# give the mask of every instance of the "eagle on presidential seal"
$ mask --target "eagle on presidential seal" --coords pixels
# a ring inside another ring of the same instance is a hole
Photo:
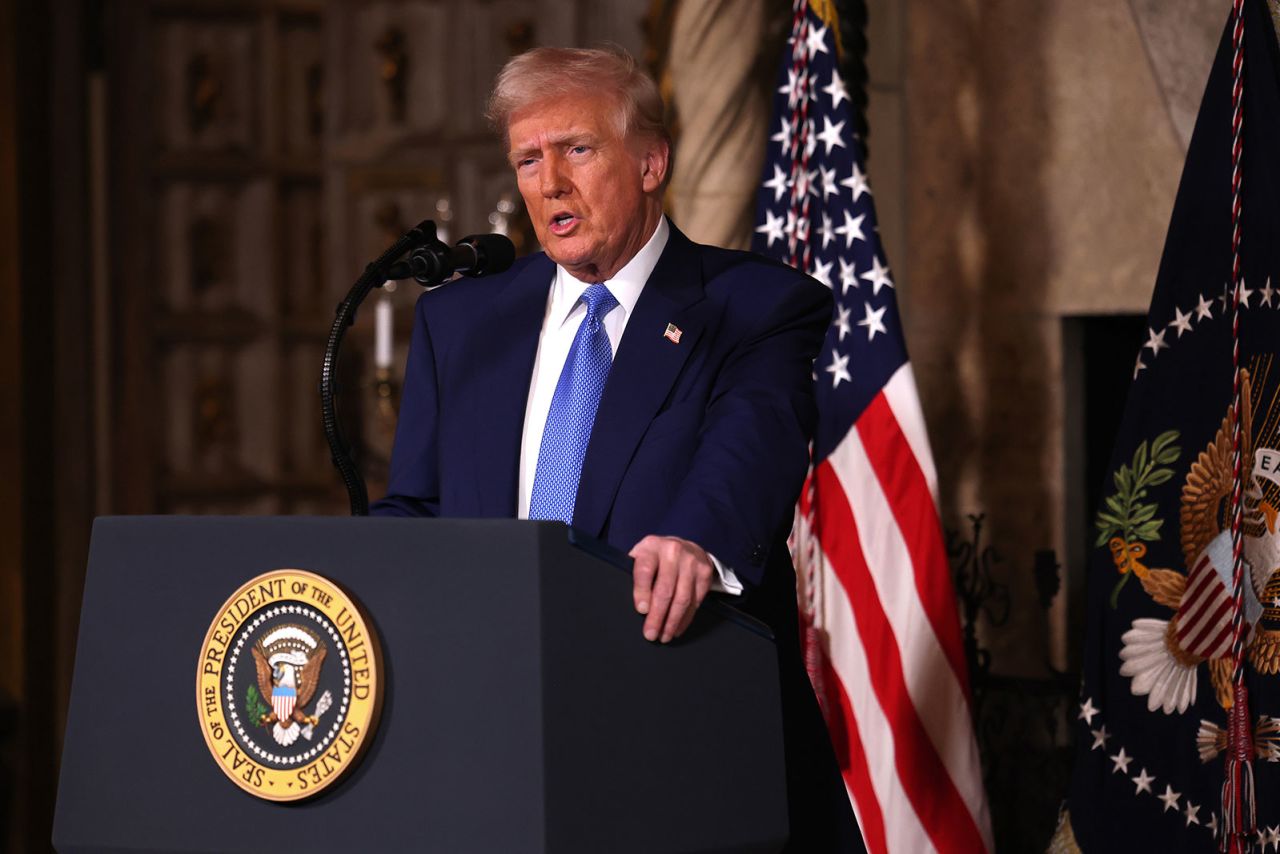
[[[1188,571],[1145,567],[1140,561],[1146,546],[1115,537],[1109,542],[1118,571],[1134,575],[1154,601],[1174,611],[1168,619],[1138,618],[1122,636],[1120,674],[1131,678],[1131,693],[1146,697],[1149,711],[1184,713],[1196,698],[1199,665],[1205,662],[1217,702],[1224,710],[1232,706],[1231,624],[1232,620],[1232,554],[1230,514],[1234,406],[1229,408],[1213,438],[1191,464],[1182,487],[1179,519],[1181,552]],[[1274,675],[1280,670],[1280,533],[1276,532],[1280,505],[1280,453],[1271,448],[1255,448],[1251,376],[1242,370],[1242,437],[1244,465],[1251,471],[1244,492],[1243,547],[1247,580],[1244,591],[1244,617],[1248,660],[1261,674]],[[1206,761],[1222,749],[1226,735],[1216,726],[1199,737],[1201,755]],[[1258,432],[1276,435],[1280,411],[1271,405]]]
[[[262,696],[269,701],[271,708],[259,717],[258,725],[269,728],[276,742],[284,746],[292,745],[301,734],[308,736],[324,710],[318,708],[315,715],[307,715],[304,710],[316,692],[327,649],[323,641],[309,629],[295,624],[286,624],[274,628],[264,634],[252,648],[257,675],[257,686]]]

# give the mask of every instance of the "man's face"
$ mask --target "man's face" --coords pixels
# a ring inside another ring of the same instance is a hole
[[[608,280],[638,252],[652,234],[661,215],[660,189],[667,165],[667,150],[664,142],[624,138],[618,126],[615,102],[605,94],[566,95],[535,103],[513,114],[508,125],[509,157],[538,238],[549,257],[583,282]]]

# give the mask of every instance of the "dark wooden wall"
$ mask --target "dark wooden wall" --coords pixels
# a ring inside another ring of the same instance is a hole
[[[335,304],[366,263],[408,227],[427,217],[447,225],[452,239],[501,226],[532,249],[502,149],[480,118],[491,77],[509,54],[536,44],[591,44],[607,38],[642,54],[641,0],[16,0],[0,4],[0,851],[48,850],[91,520],[106,513],[344,513],[347,506],[320,433],[316,389],[321,351]],[[342,408],[372,495],[379,495],[391,444],[398,369],[378,378],[372,368],[372,304],[368,305],[344,348]],[[402,286],[392,297],[397,313],[397,365],[405,358],[414,291]]]
[[[85,132],[85,4],[19,1],[0,11],[0,210],[0,449],[0,618],[6,627],[0,635],[0,766],[7,772],[1,784],[0,831],[11,849],[43,850],[48,846],[62,717],[74,653],[75,627],[93,503],[89,312],[90,298],[84,286],[89,270]]]

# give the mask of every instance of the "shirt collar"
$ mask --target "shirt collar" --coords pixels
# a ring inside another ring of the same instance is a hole
[[[666,217],[662,216],[653,234],[641,250],[612,278],[603,282],[617,301],[627,317],[632,312],[668,241],[670,230]],[[557,325],[562,325],[577,306],[583,293],[591,283],[583,282],[573,277],[563,266],[557,265],[555,279],[552,289],[548,318]]]

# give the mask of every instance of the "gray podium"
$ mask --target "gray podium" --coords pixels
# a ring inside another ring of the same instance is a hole
[[[667,646],[646,643],[634,612],[625,560],[553,522],[284,517],[280,518],[132,517],[98,519],[93,534],[53,836],[58,851],[258,851],[593,852],[777,851],[787,839],[787,813],[776,651],[767,629],[718,602],[703,608],[686,638]],[[371,746],[351,774],[313,800],[283,805],[253,798],[228,781],[204,745],[195,704],[196,663],[206,631],[225,599],[251,577],[276,568],[304,568],[333,580],[361,602],[382,639],[386,686],[381,721]]]

